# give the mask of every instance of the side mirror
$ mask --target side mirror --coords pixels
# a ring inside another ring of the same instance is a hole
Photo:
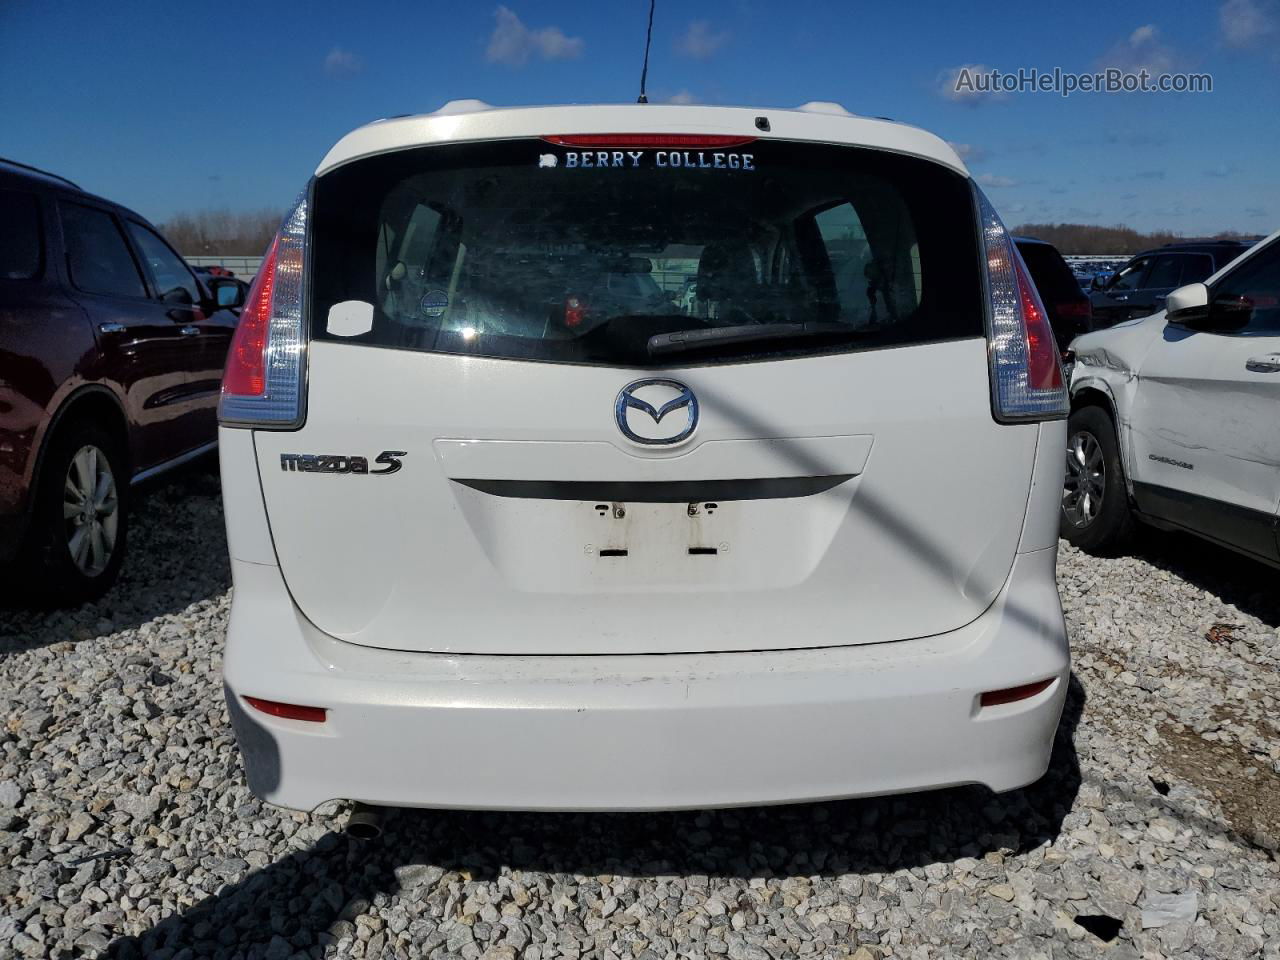
[[[1194,328],[1206,326],[1210,313],[1208,287],[1203,283],[1193,283],[1173,290],[1167,297],[1165,307],[1167,321]]]
[[[162,293],[160,298],[163,303],[182,306],[191,306],[193,303],[190,292],[185,287],[177,286]]]
[[[1090,280],[1090,290],[1099,291],[1105,289],[1105,281],[1100,274],[1094,274]]]
[[[218,308],[236,309],[244,305],[245,299],[245,289],[241,282],[233,278],[227,277],[211,277],[208,282]]]

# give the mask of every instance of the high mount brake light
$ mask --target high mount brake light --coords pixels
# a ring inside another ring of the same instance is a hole
[[[1069,410],[1069,402],[1053,333],[1046,310],[1023,261],[1007,231],[985,195],[974,186],[981,224],[989,300],[988,352],[990,360],[993,412],[997,420],[1004,422],[1024,422],[1065,417]]]
[[[542,139],[555,145],[587,148],[626,147],[639,148],[727,148],[743,146],[754,142],[757,138],[749,136],[724,135],[610,133],[601,134],[545,135]]]
[[[231,342],[223,378],[219,411],[220,423],[265,428],[293,428],[300,422],[303,402],[304,341],[303,324],[303,280],[307,219],[307,203],[305,190],[286,216],[251,285],[241,317]]]

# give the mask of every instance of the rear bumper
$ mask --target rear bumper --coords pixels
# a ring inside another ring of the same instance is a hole
[[[253,792],[273,803],[304,810],[338,797],[379,805],[528,810],[644,810],[750,805],[904,792],[975,782],[1000,792],[1028,784],[1044,773],[1067,689],[1069,657],[1055,577],[1056,547],[1018,556],[1008,582],[992,607],[971,625],[934,637],[856,647],[768,652],[649,656],[533,657],[402,653],[354,646],[321,634],[298,614],[276,566],[233,561],[235,589],[224,669],[228,702]],[[326,723],[317,724],[266,716],[243,703],[244,695],[329,709]],[[1029,700],[980,709],[979,694],[1050,678],[1054,684]]]

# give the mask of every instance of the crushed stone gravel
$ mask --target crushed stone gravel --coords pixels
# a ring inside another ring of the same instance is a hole
[[[973,787],[912,796],[770,808],[661,814],[573,815],[392,811],[380,840],[360,843],[341,834],[344,803],[303,815],[266,807],[247,792],[222,699],[220,661],[230,590],[217,479],[198,469],[148,493],[137,505],[129,560],[118,587],[97,603],[64,612],[0,609],[0,956],[157,958],[429,957],[468,960],[599,960],[990,957],[1280,957],[1280,593],[1277,574],[1187,538],[1146,535],[1131,556],[1100,560],[1062,546],[1059,579],[1074,650],[1074,677],[1050,772],[1031,788],[995,797]]]

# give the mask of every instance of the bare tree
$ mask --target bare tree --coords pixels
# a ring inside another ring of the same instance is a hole
[[[1017,226],[1013,231],[1015,234],[1033,236],[1053,244],[1063,254],[1126,256],[1168,243],[1190,239],[1170,230],[1141,233],[1126,227],[1063,223],[1030,223]],[[1231,231],[1225,231],[1204,239],[1256,239]]]
[[[183,256],[257,256],[265,251],[281,222],[282,213],[267,209],[235,213],[225,209],[177,213],[161,226],[161,231]]]

